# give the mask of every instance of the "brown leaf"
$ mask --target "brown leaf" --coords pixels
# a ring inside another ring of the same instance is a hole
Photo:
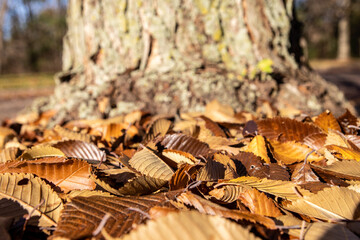
[[[288,118],[276,117],[276,118],[257,121],[256,122],[258,129],[258,133],[263,136],[271,140],[286,141],[303,141],[304,138],[310,134],[321,133],[321,129],[316,126],[312,124],[299,122]]]
[[[137,225],[146,220],[148,212],[153,206],[171,206],[168,199],[172,199],[172,193],[161,194],[139,197],[105,197],[101,196],[81,197],[74,197],[70,202],[66,204],[62,213],[55,232],[50,239],[58,237],[73,239],[87,238],[92,236],[93,231],[97,228],[106,213],[110,214],[110,217],[103,228],[113,237],[119,237],[129,232]],[[102,238],[101,234],[97,234],[96,239]]]
[[[240,198],[241,202],[249,208],[251,212],[256,214],[263,215],[269,217],[277,217],[282,215],[282,214],[278,207],[276,207],[272,199],[268,198],[264,193],[262,193],[255,189],[251,189],[251,190],[244,191],[246,192],[240,194]]]
[[[315,123],[318,127],[319,126],[326,134],[330,128],[331,129],[337,131],[341,131],[341,128],[339,124],[336,119],[331,112],[327,111],[325,111],[316,118]]]
[[[337,119],[340,124],[342,129],[345,134],[355,134],[357,133],[357,129],[353,128],[349,128],[348,126],[357,126],[357,118],[347,109],[346,108],[346,112]]]
[[[78,140],[86,142],[92,142],[95,140],[95,136],[87,134],[76,132],[66,128],[64,128],[58,125],[57,124],[54,128],[54,131],[58,133],[63,139]]]
[[[180,164],[185,163],[193,165],[199,161],[190,154],[186,152],[176,150],[172,150],[166,149],[164,151],[163,149],[162,155],[169,159],[169,160],[173,161],[174,165],[176,166]]]
[[[161,144],[165,147],[163,148],[177,150],[190,153],[191,154],[195,157],[204,156],[206,156],[210,150],[208,145],[192,137],[182,134],[173,134],[169,135],[166,135],[162,141]]]
[[[145,142],[148,142],[158,136],[165,136],[167,132],[168,132],[172,125],[172,122],[164,118],[159,118],[161,119],[156,119],[150,126],[147,131],[145,138],[144,136]]]
[[[298,163],[295,168],[292,174],[291,178],[292,182],[296,183],[297,184],[303,184],[316,182],[320,182],[319,178],[315,174],[308,163]]]
[[[185,192],[175,198],[179,201],[187,205],[193,206],[195,208],[200,212],[212,215],[223,216],[221,217],[230,218],[236,220],[246,220],[254,223],[256,222],[261,224],[271,229],[275,229],[275,224],[272,219],[256,214],[251,214],[246,212],[234,210],[230,210],[226,208],[216,204],[208,200],[202,198],[190,192]]]
[[[216,188],[209,192],[209,195],[215,198],[220,201],[227,203],[231,203],[237,200],[240,196],[240,194],[244,192],[248,188],[241,186],[236,186],[228,185],[218,188]]]
[[[172,177],[169,182],[170,188],[170,190],[175,190],[182,189],[188,186],[188,184],[192,181],[196,179],[196,176],[199,171],[200,165],[191,165],[186,163],[181,165]]]
[[[225,133],[217,123],[208,118],[204,116],[200,116],[201,119],[205,121],[205,127],[211,131],[214,136],[222,137],[226,138],[228,136]]]
[[[327,136],[326,134],[322,133],[315,133],[317,134],[312,134],[308,136],[305,137],[303,141],[304,144],[312,149],[317,150],[315,151],[321,152],[321,150],[324,146],[326,142]]]
[[[92,143],[82,142],[84,141],[72,140],[68,140],[66,141],[62,141],[52,145],[54,147],[61,150],[66,156],[66,157],[70,157],[82,159],[89,161],[102,162],[106,160],[106,156],[105,153]]]
[[[15,131],[12,129],[4,127],[0,127],[0,150],[3,149],[3,148],[7,142],[15,138],[16,138],[17,135]]]
[[[205,165],[200,171],[198,175],[196,180],[201,181],[212,181],[220,179],[224,179],[225,175],[226,166],[223,164],[212,159],[209,159]]]
[[[62,189],[63,191],[67,192],[74,189],[94,189],[95,185],[94,181],[90,179],[90,166],[87,162],[77,159],[69,159],[54,157],[49,157],[36,160],[28,161],[19,161],[6,163],[2,165],[0,172],[2,173],[6,172],[17,173],[30,173],[35,174],[40,177],[46,179]]]

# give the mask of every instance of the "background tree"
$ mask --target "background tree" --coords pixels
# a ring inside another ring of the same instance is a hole
[[[328,58],[349,59],[351,56],[356,57],[360,56],[359,50],[360,36],[359,25],[358,23],[360,19],[360,0],[320,0],[316,1],[306,0],[297,2],[297,12],[299,13],[299,17],[306,27],[304,29],[304,35],[308,42],[309,48],[309,54],[311,58]]]
[[[62,0],[56,1],[56,5],[50,5],[49,1],[41,0],[13,0],[8,3],[8,10],[6,15],[7,23],[7,36],[4,40],[4,48],[2,52],[3,73],[43,72],[55,72],[61,70],[61,62],[62,40],[66,30],[65,12],[66,10],[66,2]]]
[[[68,30],[64,40],[63,63],[63,71],[59,74],[54,96],[50,99],[36,104],[40,111],[55,109],[59,110],[55,123],[75,118],[104,117],[118,114],[141,108],[160,113],[174,113],[179,110],[189,111],[201,110],[208,101],[216,99],[237,109],[252,111],[266,99],[279,108],[292,107],[316,113],[328,108],[336,112],[345,107],[350,107],[336,87],[327,83],[318,75],[310,70],[302,57],[302,50],[299,45],[300,33],[294,10],[293,1],[289,0],[257,1],[249,0],[237,1],[233,0],[215,1],[206,0],[192,1],[126,1],[122,0],[94,1],[70,0],[68,4]]]
[[[3,30],[5,14],[7,10],[7,0],[1,0],[0,3],[0,74],[2,69],[3,47]]]

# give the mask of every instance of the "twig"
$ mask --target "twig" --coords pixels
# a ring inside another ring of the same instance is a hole
[[[300,233],[299,240],[303,240],[304,239],[305,227],[306,222],[303,220],[302,222],[301,229]]]
[[[307,160],[310,155],[315,152],[317,151],[315,150],[313,150],[309,152],[306,156],[304,162],[304,166],[307,162]]]
[[[298,190],[296,186],[294,186],[293,189],[295,193],[298,197],[303,198],[303,196],[299,190]]]
[[[355,129],[360,130],[360,127],[353,125],[348,125],[347,128],[351,128]]]
[[[35,206],[31,211],[30,213],[25,215],[25,222],[23,228],[23,230],[24,232],[28,221],[31,217],[34,212],[42,205],[45,203],[45,199],[41,199],[40,203]]]
[[[134,208],[130,207],[128,209],[132,211],[135,211],[140,213],[149,219],[151,219],[151,216],[149,214],[138,208]]]
[[[99,224],[97,228],[92,232],[92,236],[95,236],[99,234],[104,227],[108,220],[111,216],[109,213],[106,213]]]
[[[301,225],[286,226],[276,225],[275,227],[280,230],[295,229],[301,229]]]

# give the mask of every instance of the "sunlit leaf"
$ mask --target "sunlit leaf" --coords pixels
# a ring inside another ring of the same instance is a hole
[[[169,166],[154,153],[150,150],[146,148],[145,148],[140,151],[136,153],[135,154],[129,161],[129,164],[135,169],[145,175],[151,177],[158,179],[165,180],[170,180],[171,177],[174,172],[173,171]]]
[[[192,137],[182,134],[173,134],[169,135],[166,135],[162,141],[161,144],[165,147],[163,148],[177,150],[190,153],[191,154],[195,157],[201,156],[205,156],[209,153],[209,148],[207,144],[200,141]]]
[[[124,236],[124,240],[146,239],[157,240],[177,239],[200,240],[214,239],[219,240],[226,240],[245,239],[252,240],[259,239],[247,229],[226,219],[216,216],[205,215],[195,211],[184,211],[186,212],[170,213],[164,217],[159,218],[155,220],[149,221],[144,225],[140,226],[128,235]]]
[[[265,144],[265,140],[263,136],[259,135],[258,135],[256,136],[255,136],[247,147],[246,152],[250,152],[262,158],[266,163],[270,163],[270,159],[267,153],[266,145]]]
[[[230,210],[226,208],[198,196],[189,192],[185,192],[180,195],[176,197],[178,202],[179,201],[187,205],[190,205],[197,209],[199,212],[208,214],[213,215],[221,216],[226,218],[230,218],[236,220],[246,220],[252,222],[256,222],[261,224],[271,229],[275,229],[275,224],[272,219],[263,216],[258,214],[253,214],[245,212],[234,210]]]
[[[82,142],[84,141],[72,140],[68,140],[66,141],[62,141],[52,145],[54,147],[60,150],[68,157],[70,157],[82,159],[89,161],[96,161],[101,162],[105,161],[106,156],[105,153],[92,143]]]
[[[278,207],[276,207],[272,199],[268,198],[265,194],[255,189],[251,189],[244,192],[240,194],[240,198],[241,202],[249,208],[252,213],[254,213],[270,217],[277,217],[281,215],[283,215],[282,214]]]
[[[0,199],[7,199],[18,203],[29,213],[33,214],[30,216],[39,217],[39,226],[55,226],[60,216],[60,212],[64,208],[61,200],[51,187],[39,178],[29,174],[21,174],[2,173],[0,176]],[[7,202],[1,201],[3,205]],[[6,210],[10,211],[12,210],[8,209]]]
[[[327,133],[329,129],[331,129],[337,131],[341,131],[341,128],[339,124],[336,119],[331,112],[327,111],[326,111],[321,114],[315,119],[315,124],[319,126],[323,131]]]
[[[283,206],[288,210],[298,213],[317,218],[325,220],[354,220],[360,218],[360,210],[358,207],[360,200],[360,194],[354,191],[347,188],[334,186],[336,187],[327,188],[315,194],[311,194],[297,200],[293,202],[289,205]]]
[[[289,181],[272,180],[264,178],[265,179],[261,179],[254,177],[240,177],[236,179],[234,179],[217,185],[237,185],[244,186],[253,187],[263,192],[268,193],[272,195],[284,198],[291,200],[295,200],[299,199],[299,192],[304,196],[310,194],[308,191],[296,186],[295,184]]]
[[[65,154],[60,150],[54,147],[50,146],[42,145],[38,145],[40,146],[35,146],[31,148],[24,151],[21,156],[18,157],[19,160],[29,160],[38,158],[49,157],[65,157]]]
[[[256,122],[259,134],[267,138],[272,140],[285,141],[301,141],[307,136],[311,134],[320,133],[322,132],[321,129],[314,125],[307,123],[298,122],[298,121],[287,118],[276,117],[276,118],[257,121]]]
[[[31,173],[48,180],[66,192],[75,189],[95,189],[95,183],[90,178],[90,166],[87,162],[77,159],[67,159],[59,157],[50,157],[36,160],[26,161],[19,161],[6,163],[0,167],[0,172],[25,173]]]
[[[93,236],[92,234],[106,214],[106,213],[110,214],[110,217],[103,228],[113,237],[119,237],[129,232],[137,225],[147,219],[146,213],[154,206],[171,206],[167,200],[172,198],[171,193],[162,194],[139,197],[134,196],[130,197],[109,197],[99,196],[83,197],[81,196],[72,198],[70,202],[66,204],[62,213],[55,232],[53,233],[52,238],[60,237],[74,239],[79,239]],[[101,233],[99,233],[97,237],[101,237]]]
[[[271,146],[271,150],[274,156],[274,157],[279,163],[284,164],[292,164],[298,162],[304,161],[306,157],[312,150],[312,149],[301,143],[292,141],[290,142],[280,142],[273,140],[270,141]],[[312,162],[317,162],[325,159],[324,158],[315,152],[313,152],[308,156],[307,161]]]

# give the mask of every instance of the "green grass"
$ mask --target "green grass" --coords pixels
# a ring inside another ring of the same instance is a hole
[[[54,79],[53,78],[54,74],[50,73],[31,73],[29,74],[12,74],[0,75],[0,89],[17,89],[38,88],[42,88],[51,87],[55,85]]]

